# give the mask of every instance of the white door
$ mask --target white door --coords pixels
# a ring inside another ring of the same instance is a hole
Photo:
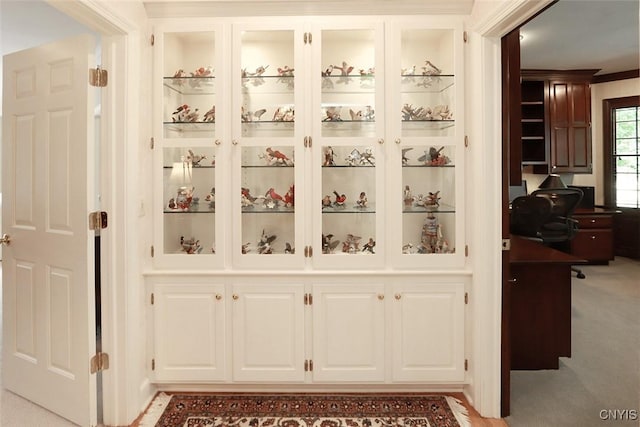
[[[88,83],[88,68],[96,45],[90,36],[84,35],[4,56],[3,87],[3,230],[12,240],[3,249],[3,386],[8,389],[82,426],[90,425],[91,408],[95,408],[95,376],[90,376],[90,356],[95,349],[95,324],[93,302],[93,266],[88,260],[94,249],[88,228],[88,202],[94,200],[93,171],[93,139],[91,98]]]

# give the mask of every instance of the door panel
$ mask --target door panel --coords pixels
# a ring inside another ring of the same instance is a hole
[[[95,406],[95,381],[89,370],[90,355],[95,351],[93,305],[93,267],[87,263],[93,251],[93,240],[88,237],[88,200],[93,200],[94,185],[86,166],[93,163],[93,140],[92,115],[93,111],[87,76],[96,43],[87,34],[4,56],[3,107],[3,232],[11,236],[11,243],[3,249],[3,385],[8,389],[80,425],[89,425],[92,417],[90,408]]]

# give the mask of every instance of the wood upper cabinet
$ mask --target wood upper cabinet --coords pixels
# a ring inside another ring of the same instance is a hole
[[[521,101],[522,123],[522,165],[533,165],[535,173],[592,173],[591,116],[591,106],[590,83],[595,70],[554,71],[550,70],[522,70],[522,97]]]
[[[551,173],[592,173],[591,120],[590,83],[586,81],[550,81],[549,86],[550,93],[549,100],[550,153]]]

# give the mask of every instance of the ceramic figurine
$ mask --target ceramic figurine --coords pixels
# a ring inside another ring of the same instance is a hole
[[[424,155],[418,158],[418,161],[422,162],[426,165],[431,166],[440,166],[445,165],[450,163],[450,159],[446,156],[441,154],[444,146],[439,149],[432,147],[427,151],[426,150]]]
[[[322,207],[324,208],[333,206],[332,205],[331,199],[329,195],[325,195],[322,200]]]
[[[451,120],[452,118],[452,113],[450,110],[448,105],[436,105],[433,109],[433,115],[434,119],[441,120]]]
[[[330,254],[334,252],[335,248],[339,245],[340,241],[338,240],[332,240],[334,236],[333,237],[333,234],[322,235],[322,236],[322,250],[323,254]]]
[[[410,76],[415,75],[416,69],[416,65],[411,66],[413,67],[407,68],[402,68],[401,71],[401,75],[406,76]]]
[[[349,110],[349,111],[351,118],[352,121],[362,121],[364,116],[363,117],[363,113],[361,110],[357,111],[357,112],[352,109]]]
[[[435,192],[431,192],[426,196],[420,195],[416,201],[416,206],[421,206],[431,211],[433,210],[437,210],[439,206],[439,201],[441,198],[439,195],[440,191]]]
[[[182,248],[182,250],[188,254],[193,254],[200,253],[202,252],[202,248],[200,245],[199,241],[194,238],[189,239],[185,239],[183,235],[180,238],[180,244]]]
[[[186,157],[186,161],[187,161],[192,164],[191,165],[195,167],[200,166],[200,162],[205,159],[206,159],[206,155],[197,155],[190,149],[188,150],[188,154]]]
[[[198,108],[193,109],[195,110],[190,110],[184,115],[183,122],[188,122],[190,123],[197,122],[199,118],[199,112]]]
[[[241,252],[242,254],[246,254],[250,252],[251,252],[250,243],[245,243],[247,244],[243,244],[241,248]]]
[[[347,235],[347,240],[343,243],[342,250],[343,252],[353,254],[359,252],[359,243],[361,239],[361,237],[350,234]]]
[[[273,208],[278,206],[280,202],[284,203],[284,199],[281,195],[276,192],[275,191],[273,187],[270,187],[265,194],[265,201],[270,205],[271,205],[270,201],[273,201],[273,206],[269,206],[267,207]]]
[[[331,146],[327,146],[324,151],[324,159],[323,166],[335,166],[335,154],[332,147]]]
[[[407,152],[413,150],[413,147],[402,148],[402,163],[403,165],[407,165],[409,161],[408,157],[406,155]]]
[[[176,209],[177,207],[176,203],[175,198],[171,198],[168,203],[168,208],[171,209]]]
[[[283,153],[277,150],[273,150],[271,147],[267,147],[265,151],[266,151],[266,158],[269,164],[274,164],[281,165],[292,166],[293,164],[292,160]]]
[[[295,250],[288,241],[287,243],[286,241],[285,245],[285,249],[284,253],[287,254],[294,254],[295,252]]]
[[[206,112],[203,117],[203,122],[207,122],[214,123],[215,121],[215,104],[211,109]]]
[[[271,254],[273,253],[273,249],[271,245],[271,243],[278,238],[274,235],[267,235],[263,229],[262,235],[259,242],[258,243],[258,253],[261,254]]]
[[[285,65],[285,66],[277,69],[278,73],[279,76],[286,77],[291,77],[293,76],[294,68],[291,68],[287,65]]]
[[[212,76],[214,71],[213,67],[209,66],[207,67],[200,67],[193,72],[191,74],[192,77],[210,77]]]
[[[176,210],[179,209],[185,211],[189,210],[191,206],[193,198],[193,194],[194,188],[185,187],[181,187],[178,189],[178,193],[175,199]]]
[[[370,68],[366,70],[362,69],[359,70],[359,74],[362,76],[372,76],[375,74],[375,70],[374,68]]]
[[[283,197],[283,202],[284,200],[285,207],[290,207],[288,208],[294,207],[294,198],[295,196],[294,185],[291,185],[289,189],[285,194]]]
[[[362,165],[366,164],[364,163],[369,163],[370,165],[375,166],[374,159],[375,161],[375,157],[374,157],[372,148],[368,147],[367,147],[361,156],[360,163]]]
[[[329,121],[342,121],[340,114],[341,108],[342,107],[327,107],[326,110],[326,117],[322,120],[326,122]]]
[[[405,188],[403,194],[403,198],[405,206],[409,207],[413,204],[414,198],[410,189],[409,185],[405,185]]]
[[[334,67],[333,65],[329,65],[329,66],[326,70],[321,72],[321,76],[324,77],[332,76],[331,75],[334,69]]]
[[[341,66],[333,65],[333,69],[335,69],[340,70],[341,74],[341,76],[347,76],[352,72],[354,68],[353,66],[349,66],[346,61],[343,61]]]
[[[190,108],[188,104],[185,104],[178,106],[174,112],[172,114],[172,121],[175,122],[182,122],[186,121],[185,118],[188,113],[189,113],[190,109]]]
[[[209,207],[210,209],[214,209],[215,207],[215,187],[213,187],[210,192],[210,193],[205,196],[205,201],[209,203]]]
[[[356,202],[356,207],[361,208],[366,208],[368,205],[368,201],[365,191],[361,192],[357,201]]]
[[[439,75],[442,73],[442,70],[437,67],[432,63],[428,60],[427,61],[426,59],[425,64],[422,68],[422,75],[426,75],[430,76]]]
[[[366,106],[364,114],[364,116],[363,116],[365,121],[374,121],[375,119],[375,112],[371,106]]]
[[[350,153],[345,159],[346,163],[350,166],[354,166],[361,163],[362,157],[362,155],[358,149],[354,148]]]
[[[374,238],[369,238],[368,242],[364,245],[363,244],[362,252],[368,252],[374,254],[375,254],[374,248],[376,243],[373,239]]]
[[[344,194],[340,195],[337,191],[334,190],[333,193],[336,197],[334,203],[335,206],[337,207],[344,208],[344,207],[346,200],[346,195]]]

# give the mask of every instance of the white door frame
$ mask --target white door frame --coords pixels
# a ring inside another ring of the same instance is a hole
[[[101,233],[102,249],[102,350],[110,355],[110,368],[103,372],[103,413],[105,425],[129,425],[138,415],[151,396],[143,363],[145,342],[142,330],[133,326],[143,325],[144,315],[142,311],[143,288],[140,273],[142,254],[138,249],[140,240],[138,223],[141,206],[138,179],[128,175],[140,171],[139,157],[141,134],[149,133],[138,119],[141,115],[140,95],[149,90],[140,87],[139,80],[146,62],[144,42],[147,28],[147,18],[141,1],[111,2],[104,0],[44,0],[49,4],[91,29],[101,34],[102,50],[102,68],[109,71],[109,85],[102,91],[101,150],[99,154],[101,174],[100,181],[101,209],[109,214],[108,227]]]

